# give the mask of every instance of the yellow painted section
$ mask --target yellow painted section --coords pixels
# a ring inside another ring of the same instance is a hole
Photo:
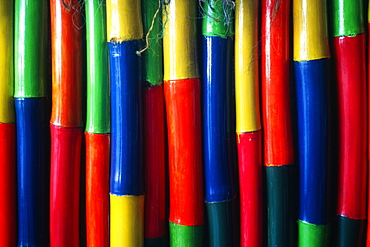
[[[111,247],[140,247],[144,245],[144,196],[128,196],[130,195],[120,196],[110,194],[110,237]]]
[[[315,60],[325,58],[329,58],[330,54],[328,41],[326,1],[320,0],[293,0],[293,30],[294,46],[293,59],[296,61],[304,61]]]
[[[164,80],[188,79],[193,78],[199,78],[197,59],[196,40],[196,27],[197,15],[196,9],[198,1],[192,0],[171,0],[169,4],[164,9],[163,15],[164,35],[163,43],[164,55]]]
[[[236,110],[236,132],[241,133],[255,131],[261,129],[259,98],[258,69],[258,8],[259,0],[236,0],[235,33],[235,88]]]
[[[141,14],[141,0],[106,0],[107,26],[107,37],[108,41],[118,42],[141,39],[143,36],[143,30]]]
[[[13,32],[14,20],[13,11],[14,0],[0,0],[0,123],[14,123],[15,119],[14,112],[13,91],[14,93],[13,60]]]

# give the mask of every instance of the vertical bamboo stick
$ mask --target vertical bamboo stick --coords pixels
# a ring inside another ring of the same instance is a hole
[[[17,215],[16,210],[17,206],[16,201],[17,194],[16,183],[16,145],[15,140],[16,138],[13,96],[14,85],[13,66],[13,40],[14,12],[14,1],[2,0],[0,3],[0,87],[0,171],[0,201],[2,202],[0,208],[0,246],[16,246],[17,242]]]
[[[292,130],[290,108],[290,14],[290,1],[262,0],[262,57],[261,70],[263,114],[264,138],[264,167],[266,175],[267,205],[267,229],[268,235],[267,246],[293,246],[293,236],[291,231],[296,219],[293,218],[292,209],[293,198],[291,178],[294,161],[294,156]]]
[[[51,134],[51,161],[50,216],[50,243],[52,247],[59,246],[79,246],[80,235],[79,212],[81,146],[83,134],[82,125],[82,65],[81,12],[80,0],[74,0],[66,2],[61,0],[50,0],[51,18],[52,58],[52,113],[50,122]]]
[[[105,0],[89,0],[85,2],[86,13],[87,47],[87,117],[85,133],[86,153],[86,216],[87,238],[87,246],[109,247],[109,238],[109,175],[110,153],[110,120],[108,66],[108,55],[106,39],[106,23]]]
[[[163,85],[163,59],[161,19],[162,3],[157,0],[142,0],[143,25],[144,31],[147,35],[148,48],[143,54],[144,69],[143,67],[145,88],[144,89],[144,110],[145,162],[145,241],[145,245],[152,246],[167,246],[167,225],[168,221],[166,217],[166,190],[165,186],[166,162],[166,138]]]
[[[231,37],[234,31],[233,24],[233,5],[229,4],[225,1],[216,1],[212,0],[204,3],[203,7],[205,14],[202,27],[203,65],[202,71],[203,101],[203,134],[204,144],[203,148],[204,158],[205,184],[205,197],[208,215],[209,236],[210,246],[232,246],[233,241],[232,232],[232,201],[235,197],[235,193],[231,187],[232,168],[228,153],[227,124],[227,84],[232,82],[230,81],[231,61],[231,48],[232,42]]]
[[[164,21],[164,38],[163,42],[164,50],[164,90],[167,114],[170,188],[170,246],[203,246],[204,205],[203,204],[202,159],[200,83],[197,62],[196,37],[196,1],[190,0],[171,0],[167,5],[163,13]]]
[[[46,209],[48,208],[48,190],[45,186],[48,176],[44,176],[49,172],[47,156],[48,150],[46,139],[48,121],[46,111],[46,80],[47,44],[47,7],[46,2],[21,0],[23,1],[16,1],[15,8],[15,91],[14,95],[15,101],[17,135],[18,209],[18,246],[26,246],[43,245],[48,244],[48,218]]]
[[[299,240],[299,246],[327,246],[328,242],[328,223],[327,202],[328,190],[327,186],[328,166],[327,162],[328,126],[328,101],[327,97],[328,79],[328,59],[330,56],[328,42],[326,8],[326,1],[314,0],[310,2],[303,0],[293,0],[293,15],[294,49],[293,54],[295,74],[295,81],[297,112],[299,180],[299,218],[298,222]]]
[[[140,81],[140,61],[136,52],[140,47],[140,42],[143,35],[140,0],[131,1],[127,0],[107,0],[107,35],[110,64],[111,108],[111,133],[112,138],[111,159],[110,194],[110,230],[111,246],[143,246],[144,240],[144,188],[140,133],[141,128]]]
[[[236,0],[235,53],[235,89],[236,111],[236,128],[239,168],[239,174],[241,210],[241,245],[246,246],[262,246],[262,196],[262,138],[260,116],[258,74],[258,10],[259,0]]]
[[[351,1],[345,0],[337,0],[332,3],[333,30],[333,39],[332,37],[337,84],[339,116],[339,178],[338,191],[337,222],[338,232],[336,233],[338,246],[362,246],[362,237],[364,230],[366,215],[367,148],[367,121],[366,64],[365,43],[366,39],[363,16],[363,2],[360,0]]]

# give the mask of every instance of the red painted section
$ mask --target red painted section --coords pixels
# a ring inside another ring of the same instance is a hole
[[[50,123],[58,126],[67,127],[82,127],[82,47],[83,41],[81,35],[81,29],[83,25],[81,19],[81,15],[80,0],[63,1],[70,5],[69,10],[63,5],[62,0],[50,0],[51,20],[52,56],[52,113]]]
[[[172,80],[164,82],[164,90],[166,105],[168,136],[169,168],[170,196],[170,221],[176,224],[188,226],[199,226],[204,224],[204,207],[202,165],[202,149],[201,126],[200,79],[185,79],[183,80]]]
[[[165,111],[163,87],[162,85],[145,89],[144,94],[144,116],[145,122],[144,126],[145,144],[145,225],[145,238],[161,238],[165,236],[168,222],[166,215],[166,199],[165,176],[166,149],[165,136]]]
[[[16,199],[17,192],[16,175],[16,134],[15,125],[11,123],[0,123],[0,194],[0,246],[8,247],[17,246],[17,228],[16,224],[17,220],[17,215],[16,208],[17,210]]]
[[[262,93],[263,115],[264,137],[265,165],[285,165],[294,163],[294,156],[291,119],[290,110],[290,48],[290,1],[268,0],[264,0],[262,4],[262,67]],[[278,11],[275,7],[278,6]]]
[[[262,236],[263,220],[262,214],[263,208],[262,199],[263,195],[262,190],[262,130],[258,131],[240,134],[237,134],[237,146],[238,150],[239,172],[240,194],[240,199],[241,239],[241,246],[252,246],[257,247],[262,246],[263,234]]]
[[[348,217],[352,219],[366,219],[367,167],[367,92],[366,63],[365,42],[366,38],[365,34],[361,34],[354,37],[339,37],[333,38],[333,44],[337,82],[339,118],[339,166],[338,205],[337,214]]]
[[[109,247],[109,176],[110,154],[110,138],[109,134],[96,134],[85,132],[86,152],[86,216],[87,246]]]
[[[51,170],[50,193],[50,235],[51,247],[79,247],[79,233],[80,226],[79,222],[80,178],[81,152],[83,132],[81,128],[63,128],[52,125],[50,126],[51,136]]]
[[[370,108],[370,102],[369,98],[367,103],[368,109],[368,137],[368,150],[367,148],[368,161],[370,161],[370,119],[369,121],[370,112],[369,114]],[[367,211],[368,213],[367,229],[366,246],[370,247],[370,209],[369,207]],[[370,40],[368,37],[367,49],[368,53],[367,60],[368,58],[367,63],[368,67],[367,68],[369,72],[370,70]],[[368,206],[370,206],[370,179],[368,179],[368,196],[367,194],[368,202]],[[370,77],[368,74],[368,82],[367,80],[369,86],[370,84]],[[370,94],[370,88],[368,85],[368,97]],[[370,178],[370,169],[368,169],[368,178]],[[368,33],[370,29],[370,23],[368,23]]]

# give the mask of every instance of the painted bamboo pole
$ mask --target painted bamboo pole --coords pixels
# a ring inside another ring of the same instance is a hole
[[[326,8],[326,1],[316,0],[309,2],[302,0],[293,0],[293,20],[294,42],[293,56],[295,73],[295,83],[297,112],[298,146],[299,180],[299,209],[298,230],[299,246],[327,246],[329,229],[328,222],[327,204],[328,190],[327,185],[328,169],[327,158],[328,130],[328,112],[327,108],[328,102],[327,96],[328,80],[328,63],[330,55],[328,43]]]
[[[168,135],[169,169],[170,199],[170,215],[169,219],[170,231],[170,246],[203,246],[203,234],[204,216],[202,170],[202,151],[200,81],[198,72],[196,42],[196,10],[197,2],[192,0],[172,0],[167,4],[163,13],[164,33],[163,45],[164,49],[164,92],[166,104]]]
[[[79,0],[74,0],[66,2],[61,0],[50,0],[51,18],[52,58],[52,113],[50,122],[51,136],[51,162],[50,195],[50,244],[52,247],[61,246],[79,246],[80,235],[79,212],[81,149],[83,133],[82,126],[82,62],[81,13],[79,12],[81,8]]]
[[[293,172],[294,156],[290,107],[290,37],[290,1],[266,0],[262,0],[262,58],[261,69],[262,93],[264,137],[264,166],[266,177],[266,184],[267,196],[266,200],[267,206],[267,246],[286,246],[286,247],[294,245],[291,231],[296,219],[293,216],[291,207],[293,200],[292,185],[290,176]]]
[[[1,203],[0,210],[0,245],[6,247],[17,246],[17,208],[16,199],[17,195],[16,170],[16,139],[15,120],[13,96],[14,89],[13,62],[13,37],[14,15],[14,1],[2,0],[0,2],[0,90],[0,171],[0,199]]]
[[[167,228],[168,220],[166,217],[166,190],[165,186],[166,162],[166,142],[165,111],[163,85],[163,57],[162,38],[160,38],[162,34],[161,16],[162,6],[161,2],[157,0],[142,0],[143,26],[144,31],[147,35],[148,49],[143,52],[143,80],[145,84],[144,93],[144,128],[145,144],[144,148],[145,156],[145,217],[144,228],[145,246],[167,246],[168,240]]]
[[[369,118],[370,114],[369,109],[370,111],[370,102],[369,97],[368,97],[367,101],[368,113],[368,140],[367,155],[368,159],[368,163],[369,165],[370,157],[370,129],[370,120]],[[368,37],[367,44],[367,53],[368,57],[367,58],[367,81],[369,86],[370,77],[369,73],[370,69],[370,55],[369,57],[370,51],[370,40]],[[369,191],[370,185],[370,180],[369,178],[368,180],[368,192],[367,197],[368,201],[367,206],[367,217],[369,220],[370,216],[370,206],[369,208],[370,202],[370,189]],[[367,224],[366,245],[368,247],[370,247],[370,222],[368,219]],[[367,8],[368,13],[367,28],[368,33],[369,33],[370,27],[370,0],[368,3],[368,10]],[[368,96],[369,96],[370,89],[368,85],[368,91],[367,89]],[[368,169],[368,179],[370,173],[370,169]]]
[[[15,3],[15,30],[14,34],[15,38],[14,46],[15,58],[15,90],[14,90],[16,118],[17,140],[18,206],[18,246],[39,246],[48,244],[48,218],[47,214],[48,202],[48,188],[44,188],[48,177],[48,162],[47,158],[48,148],[46,141],[46,137],[48,130],[48,121],[46,111],[46,87],[47,75],[46,70],[47,54],[47,16],[48,5],[43,1],[34,1],[22,0]]]
[[[263,223],[262,212],[263,210],[262,203],[262,134],[260,116],[259,96],[258,73],[258,10],[259,0],[236,0],[235,50],[235,89],[236,111],[236,129],[239,170],[241,233],[241,246],[262,246],[262,229]]]
[[[363,12],[363,0],[337,0],[332,2],[332,17],[333,27],[332,34],[333,52],[337,85],[337,92],[339,115],[339,169],[338,192],[337,219],[337,246],[362,246],[363,235],[366,217],[367,161],[367,101],[366,58],[365,47],[366,36],[364,27]]]
[[[86,216],[87,246],[96,247],[109,247],[109,176],[110,154],[110,109],[108,69],[108,52],[106,38],[106,23],[105,0],[89,0],[85,2],[86,13],[87,67],[87,117],[85,133],[86,153]]]
[[[205,184],[205,199],[207,208],[210,246],[232,246],[233,241],[232,232],[232,201],[235,196],[231,187],[231,174],[232,170],[228,153],[227,124],[227,101],[226,103],[227,93],[226,84],[230,82],[232,36],[234,31],[232,20],[233,10],[232,5],[227,5],[226,1],[217,1],[211,0],[204,3],[203,8],[205,12],[202,26],[203,66],[202,70],[203,104],[203,136],[204,144],[203,148],[204,160]]]
[[[112,247],[121,246],[143,246],[144,240],[144,188],[140,133],[141,128],[140,81],[140,61],[136,51],[140,49],[141,40],[143,35],[140,0],[107,0],[107,37],[109,53],[110,69],[111,101],[111,139],[112,143],[111,152],[110,200],[110,239]]]

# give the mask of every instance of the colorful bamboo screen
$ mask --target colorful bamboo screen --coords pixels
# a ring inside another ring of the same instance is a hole
[[[369,204],[368,158],[369,154],[369,62],[366,24],[368,1],[357,0],[236,0],[0,0],[0,246],[104,247],[139,246],[210,246],[293,247],[370,246],[370,231],[366,228]]]

